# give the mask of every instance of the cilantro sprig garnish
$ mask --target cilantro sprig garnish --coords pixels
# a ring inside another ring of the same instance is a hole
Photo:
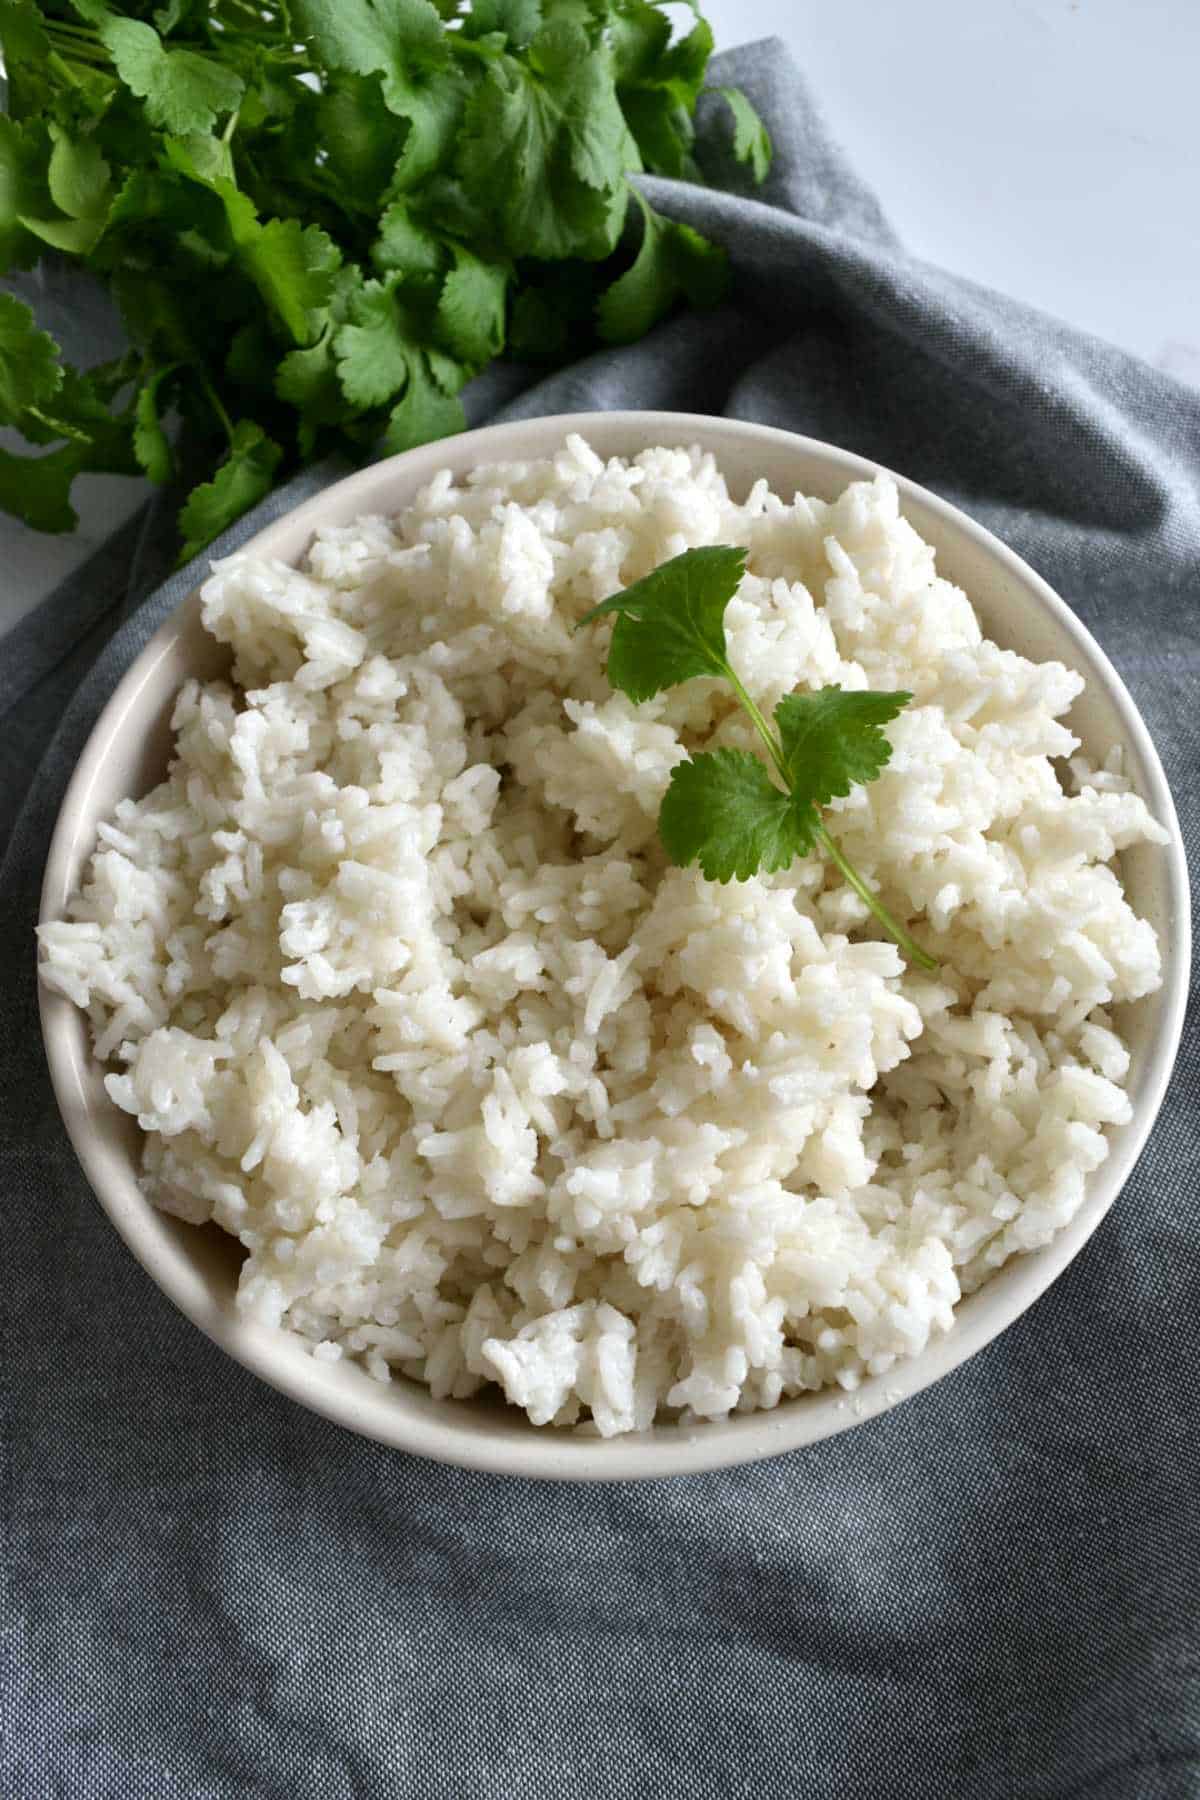
[[[744,573],[747,550],[727,545],[688,550],[591,610],[579,624],[616,614],[607,661],[609,682],[636,703],[700,676],[727,681],[767,751],[769,765],[752,752],[726,748],[692,755],[675,766],[659,812],[659,835],[671,862],[682,868],[696,862],[707,879],[724,883],[786,868],[796,857],[823,850],[909,960],[930,971],[937,966],[862,879],[824,823],[820,809],[858,784],[875,780],[891,756],[891,747],[882,729],[913,697],[907,692],[845,691],[838,686],[784,696],[774,709],[774,730],[729,662],[723,617]]]
[[[0,295],[0,425],[15,426],[38,454],[0,450],[0,506],[45,531],[73,528],[72,481],[86,471],[138,473],[178,487],[185,555],[200,548],[302,464],[336,450],[353,458],[404,449],[463,429],[462,387],[500,354],[547,362],[639,337],[677,304],[715,305],[729,281],[725,251],[685,225],[659,215],[629,182],[639,170],[698,181],[694,120],[714,41],[699,11],[679,38],[659,0],[0,0],[7,115],[0,115],[0,275],[53,252],[87,268],[113,295],[133,349],[116,363],[83,372],[67,365],[24,303]],[[761,181],[769,163],[770,141],[744,95],[720,88],[733,153]]]

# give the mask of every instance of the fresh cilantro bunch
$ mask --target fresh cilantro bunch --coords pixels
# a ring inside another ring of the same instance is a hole
[[[775,707],[773,730],[728,660],[723,616],[744,575],[746,549],[716,545],[686,551],[590,611],[580,624],[616,613],[606,668],[610,683],[637,703],[695,677],[726,680],[766,749],[771,767],[751,752],[725,748],[690,756],[674,768],[659,814],[660,839],[676,867],[698,863],[706,878],[724,883],[786,868],[796,856],[823,849],[909,960],[930,971],[937,966],[865,883],[821,820],[821,807],[877,777],[890,758],[891,747],[882,730],[913,697],[907,692],[843,691],[839,686],[785,696]]]
[[[338,447],[355,455],[397,451],[462,429],[461,388],[498,355],[561,360],[595,340],[633,341],[678,302],[712,305],[728,280],[724,253],[688,227],[658,216],[628,181],[638,169],[697,181],[693,119],[713,43],[702,16],[676,41],[661,0],[133,0],[0,0],[9,114],[0,117],[0,273],[29,266],[49,250],[82,263],[112,291],[132,346],[117,362],[83,372],[61,363],[56,345],[15,297],[0,294],[0,417],[44,453],[24,457],[0,450],[0,506],[46,531],[72,528],[71,483],[80,471],[143,472],[157,483],[206,475],[180,513],[185,555],[193,554],[298,465]],[[724,89],[734,152],[761,180],[771,155],[766,133],[742,94]]]

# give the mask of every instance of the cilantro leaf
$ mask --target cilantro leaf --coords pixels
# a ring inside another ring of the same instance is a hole
[[[43,456],[30,457],[0,450],[0,507],[34,528],[54,533],[72,530],[78,521],[69,497],[75,476],[88,470],[131,473],[135,467],[125,420],[109,412],[109,369],[99,369],[95,380],[55,361],[56,347],[46,334],[33,327],[30,311],[10,295],[0,295],[0,419],[18,424],[27,440],[41,444],[64,438],[68,440]],[[122,385],[118,370],[116,386]]]
[[[372,261],[381,272],[395,271],[408,276],[435,276],[441,273],[445,259],[445,249],[441,241],[422,223],[414,217],[410,204],[401,197],[386,208],[379,221],[379,233],[372,247]]]
[[[469,198],[497,220],[505,247],[512,253],[553,261],[569,256],[600,257],[613,249],[626,212],[626,167],[636,166],[636,149],[629,137],[617,98],[608,51],[591,48],[584,28],[563,17],[541,28],[530,44],[525,63],[503,54],[490,64],[466,109],[457,165]]]
[[[72,483],[82,467],[83,456],[79,446],[69,442],[42,456],[20,456],[0,448],[0,509],[15,516],[34,529],[49,533],[60,533],[74,529],[79,520],[68,499]]]
[[[110,169],[94,137],[73,138],[53,122],[49,127],[54,146],[48,163],[48,184],[51,197],[58,209],[73,219],[102,220],[107,208],[107,201],[110,190]]]
[[[631,343],[643,335],[684,296],[698,307],[709,307],[721,301],[728,288],[729,273],[727,254],[684,223],[667,220],[652,210],[641,194],[633,190],[643,214],[642,240],[635,262],[600,297],[595,311],[600,335],[611,343]]]
[[[437,304],[437,322],[441,339],[448,349],[467,363],[483,366],[499,354],[504,342],[505,308],[509,271],[506,265],[485,262],[467,250],[454,247],[454,267],[446,277]]]
[[[909,692],[844,691],[834,684],[813,693],[795,693],[787,696],[776,705],[774,716],[793,794],[804,803],[822,807],[835,797],[847,796],[854,785],[875,780],[891,757],[891,746],[880,727],[895,718],[914,697]]]
[[[169,138],[163,146],[167,163],[181,174],[214,194],[222,203],[228,230],[240,264],[295,345],[306,345],[317,333],[312,315],[328,304],[335,275],[341,263],[341,253],[326,232],[316,225],[303,227],[298,220],[275,218],[262,223],[251,198],[239,189],[226,171],[229,166],[226,148],[211,138],[194,134],[185,138]]]
[[[32,309],[10,294],[0,292],[0,423],[19,424],[26,409],[38,409],[51,405],[63,379],[58,346],[48,334],[35,326]]]
[[[314,336],[309,314],[328,304],[333,277],[341,262],[340,252],[320,226],[302,227],[296,219],[272,219],[244,235],[241,260],[256,287],[275,312],[295,344],[304,345]]]
[[[391,179],[389,191],[393,195],[410,191],[436,170],[449,162],[456,143],[464,111],[466,90],[456,71],[424,71],[417,67],[403,90],[384,91],[391,110],[408,122],[409,129]]]
[[[529,45],[529,65],[540,79],[542,95],[558,113],[564,150],[574,174],[590,188],[601,190],[618,185],[624,172],[628,134],[617,98],[610,56],[602,51],[590,51],[586,31],[564,17],[546,23]]]
[[[338,376],[335,347],[337,329],[347,320],[351,301],[363,290],[363,279],[357,267],[352,265],[341,270],[334,277],[328,316],[321,334],[311,346],[291,351],[280,362],[274,378],[274,389],[278,397],[294,407],[310,426],[335,425],[353,418],[353,408],[344,395]]]
[[[180,561],[188,561],[270,491],[275,470],[284,452],[255,422],[243,421],[236,425],[227,455],[211,481],[194,488],[183,507],[179,522],[184,538]]]
[[[421,55],[444,64],[448,57],[441,18],[428,0],[299,0],[294,10],[297,27],[312,41],[326,67],[365,75],[382,75],[387,102],[406,91],[412,59]]]
[[[411,339],[398,290],[398,277],[392,276],[383,281],[368,281],[351,300],[348,308],[349,322],[339,329],[332,340],[338,375],[345,398],[358,408],[384,405],[401,391],[408,378]]]
[[[167,4],[154,12],[153,17],[155,25],[164,37],[169,36],[180,24],[184,23],[190,13],[195,10],[197,0],[167,0]]]
[[[771,140],[764,124],[746,96],[738,88],[722,87],[715,90],[725,101],[731,113],[734,127],[733,152],[738,161],[749,166],[755,181],[760,184],[765,180],[772,158]]]
[[[618,0],[610,22],[610,39],[613,50],[615,76],[620,83],[654,79],[672,37],[671,22],[664,10],[650,0]]]
[[[743,547],[710,546],[688,550],[656,568],[652,573],[594,608],[580,622],[581,626],[609,613],[618,613],[608,654],[607,673],[611,684],[639,703],[676,684],[701,676],[729,676],[723,620],[725,608],[741,583],[747,552]]]
[[[700,18],[688,35],[672,45],[669,19],[648,0],[622,0],[614,17],[613,32],[619,99],[647,168],[673,178],[694,178],[696,173],[691,157],[694,134],[692,118],[713,48],[712,28]]]
[[[463,19],[461,29],[465,38],[478,39],[493,34],[502,35],[513,48],[523,48],[536,33],[542,22],[542,0],[474,0],[470,11]]]
[[[465,429],[466,420],[460,403],[443,392],[429,371],[429,360],[423,352],[412,351],[408,359],[408,379],[403,396],[392,410],[381,446],[384,455],[395,454]]]
[[[151,481],[160,484],[168,480],[172,469],[172,455],[158,409],[158,393],[163,381],[173,372],[169,365],[158,370],[139,388],[136,399],[133,445],[140,466]]]
[[[177,424],[180,462],[217,471],[191,498],[185,516],[190,551],[275,480],[330,449],[360,456],[462,429],[461,388],[505,349],[551,361],[640,334],[678,301],[708,305],[724,289],[724,257],[697,233],[634,202],[629,176],[647,164],[693,179],[692,123],[712,44],[695,0],[687,30],[674,36],[664,0],[115,0],[0,0],[8,115],[0,114],[0,269],[31,266],[49,248],[87,265],[118,305],[132,349],[120,371],[81,373],[62,365],[26,314],[0,308],[0,414],[49,454],[4,465],[4,502],[53,529],[67,528],[72,476],[98,468],[169,474]],[[609,262],[629,226],[629,255]]]
[[[21,426],[26,437],[32,436],[30,417],[39,417],[46,428],[39,441],[57,437],[68,437],[81,455],[80,471],[134,474],[138,466],[133,453],[131,425],[127,414],[112,409],[113,394],[126,384],[121,364],[83,373],[64,363],[61,383],[45,411],[27,415]]]
[[[515,358],[533,361],[555,360],[565,355],[571,339],[571,323],[554,303],[554,297],[537,287],[527,286],[518,291],[514,299],[508,332],[508,349]]]
[[[465,97],[458,73],[449,67],[450,49],[438,10],[426,0],[299,0],[296,10],[297,25],[314,46],[326,67],[365,76],[380,75],[384,102],[391,113],[408,121],[409,131],[392,181],[395,192],[414,184],[448,158]]]
[[[811,851],[817,819],[815,812],[798,804],[774,783],[763,761],[752,753],[728,748],[697,755],[675,766],[659,815],[660,836],[671,862],[682,868],[696,861],[707,879],[720,882],[748,880],[756,874],[786,868],[797,856]]]
[[[52,119],[48,126],[37,120],[19,128],[4,120],[7,129],[0,133],[0,247],[13,226],[43,243],[71,255],[88,255],[107,225],[111,191],[108,165],[93,137],[73,137]],[[19,255],[19,238],[6,261],[29,261]]]
[[[767,751],[771,764],[749,752],[725,748],[692,756],[674,768],[659,814],[660,839],[673,863],[682,867],[698,861],[705,878],[722,882],[777,870],[819,845],[908,958],[928,970],[937,966],[857,872],[822,822],[819,808],[848,793],[854,783],[875,780],[892,753],[882,728],[913,698],[908,692],[845,692],[834,685],[814,693],[786,695],[775,707],[775,732],[729,662],[723,623],[725,607],[738,586],[748,552],[728,545],[686,551],[589,612],[581,624],[613,611],[618,614],[606,667],[610,682],[637,702],[694,676],[723,676]]]
[[[40,252],[40,245],[26,222],[48,205],[48,193],[43,200],[45,184],[38,179],[37,166],[39,160],[37,147],[27,132],[14,120],[0,113],[0,270],[29,267]]]
[[[166,279],[126,267],[118,270],[112,278],[112,291],[131,341],[145,350],[147,356],[174,362],[195,363],[199,357],[193,342],[184,297],[173,289]]]
[[[470,378],[472,369],[432,346],[425,346],[424,357],[432,377],[441,392],[450,396],[458,394]]]
[[[44,111],[50,78],[48,70],[51,47],[41,16],[30,0],[0,0],[0,43],[6,68],[6,110],[18,120]]]
[[[45,245],[70,255],[84,256],[93,248],[103,226],[98,221],[46,216],[22,215],[21,224]]]
[[[219,196],[236,193],[232,156],[227,143],[206,133],[195,132],[166,138],[163,147],[165,162],[173,169],[188,179],[208,187]],[[248,197],[242,196],[244,214],[248,217],[255,217],[255,209]],[[236,215],[238,208],[233,204],[232,211]]]
[[[246,88],[240,75],[225,63],[191,50],[166,49],[154,28],[141,20],[112,16],[106,8],[76,5],[76,9],[94,20],[99,38],[111,56],[118,75],[134,95],[144,101],[148,118],[155,125],[174,134],[209,132],[218,116],[235,110]]]
[[[341,73],[327,85],[317,101],[316,115],[319,138],[330,168],[344,192],[375,210],[392,177],[404,128],[384,102],[380,78]]]

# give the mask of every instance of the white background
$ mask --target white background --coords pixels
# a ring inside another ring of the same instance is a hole
[[[914,253],[1033,303],[1200,386],[1200,0],[705,0],[720,48],[772,33],[787,42],[823,108],[827,120]],[[25,612],[134,505],[137,484],[98,477],[82,507],[83,528],[70,540],[41,538],[0,517],[0,632]]]

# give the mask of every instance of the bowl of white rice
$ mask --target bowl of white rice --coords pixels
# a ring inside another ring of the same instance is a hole
[[[489,1471],[585,1479],[683,1474],[793,1449],[871,1418],[944,1375],[1018,1318],[1078,1252],[1120,1192],[1159,1109],[1181,1028],[1189,960],[1187,879],[1179,828],[1158,757],[1120,677],[1068,607],[1015,555],[946,501],[845,451],[761,426],[682,414],[622,412],[513,422],[419,449],[341,481],[220,562],[135,661],[100,718],[69,788],[49,852],[39,930],[43,1036],[62,1116],[96,1196],[151,1278],[214,1342],[285,1394],[382,1443]],[[667,860],[656,819],[673,768],[691,751],[753,744],[717,682],[697,679],[636,705],[605,678],[608,621],[575,629],[595,605],[687,548],[744,545],[747,570],[724,618],[731,660],[758,706],[829,686],[907,691],[884,771],[826,809],[846,855],[937,964],[908,961],[827,858],[721,884]]]

